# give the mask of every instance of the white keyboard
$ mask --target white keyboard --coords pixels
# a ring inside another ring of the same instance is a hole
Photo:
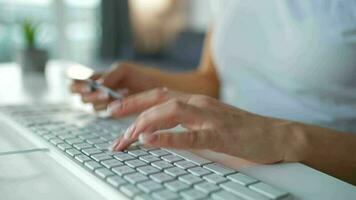
[[[76,111],[63,105],[52,105],[24,106],[8,106],[0,107],[1,112],[29,130],[34,134],[57,148],[73,161],[73,165],[78,165],[90,172],[95,176],[125,195],[129,198],[137,200],[162,199],[168,200],[173,199],[187,199],[191,200],[200,199],[233,200],[257,200],[280,199],[289,199],[293,197],[287,192],[229,168],[187,152],[167,149],[156,149],[135,145],[122,152],[112,152],[107,150],[112,141],[129,126],[130,120],[123,120],[117,121],[110,119],[99,119],[92,115],[80,111]]]

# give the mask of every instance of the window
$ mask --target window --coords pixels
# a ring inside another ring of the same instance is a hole
[[[51,58],[67,59],[74,60],[81,62],[88,62],[96,53],[97,46],[100,29],[99,23],[100,21],[98,10],[100,4],[100,0],[87,0],[83,1],[69,0],[2,0],[0,3],[0,62],[8,62],[15,59],[17,50],[23,46],[20,24],[24,19],[28,19],[40,25],[38,40],[38,46],[45,48],[50,52]]]

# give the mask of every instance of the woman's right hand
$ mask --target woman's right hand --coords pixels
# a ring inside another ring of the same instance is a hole
[[[148,90],[154,88],[158,87],[162,85],[153,75],[156,70],[154,69],[127,62],[123,62],[114,64],[112,69],[105,73],[101,74],[96,74],[92,76],[92,79],[101,82],[105,86],[113,90],[120,92],[125,96]],[[99,90],[95,91],[91,91],[87,83],[80,81],[74,80],[70,87],[70,88],[73,93],[78,93],[81,95],[83,103],[92,103],[95,110],[101,110],[106,109],[109,103],[114,100],[110,98],[107,94],[103,93]]]

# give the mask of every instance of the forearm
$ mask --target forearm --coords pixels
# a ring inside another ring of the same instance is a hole
[[[299,123],[292,123],[289,125],[290,135],[287,143],[285,161],[298,161],[326,173],[354,184],[356,184],[356,136],[352,134],[349,134],[336,131],[315,126],[301,124]]]
[[[187,93],[200,94],[207,95],[216,98],[220,97],[219,96],[219,81],[215,78],[213,76],[195,71],[196,72],[191,72],[172,74],[168,74],[160,79],[165,83],[165,85],[170,88],[174,90],[181,91]]]
[[[201,94],[207,95],[213,97],[218,98],[219,94],[219,82],[215,74],[201,71],[197,70],[196,71],[176,73],[168,72],[148,67],[142,67],[142,71],[143,70],[151,76],[158,80],[162,85],[167,87],[173,90],[184,92],[186,93]]]

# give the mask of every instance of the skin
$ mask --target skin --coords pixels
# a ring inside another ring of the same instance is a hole
[[[260,163],[300,162],[356,185],[356,146],[356,136],[351,134],[286,120],[262,116],[245,111],[223,103],[217,100],[220,87],[210,49],[210,34],[208,34],[200,66],[198,70],[192,72],[175,74],[161,71],[151,68],[130,63],[124,63],[105,74],[95,76],[105,85],[116,90],[127,90],[127,96],[123,99],[114,101],[98,92],[88,92],[85,85],[81,82],[74,82],[71,87],[72,91],[81,94],[83,101],[92,103],[97,110],[109,107],[113,117],[119,118],[136,113],[141,113],[133,124],[113,143],[113,150],[121,151],[138,139],[147,146],[176,148],[181,149],[209,149]],[[178,134],[168,130],[178,125],[183,126],[186,130]]]

